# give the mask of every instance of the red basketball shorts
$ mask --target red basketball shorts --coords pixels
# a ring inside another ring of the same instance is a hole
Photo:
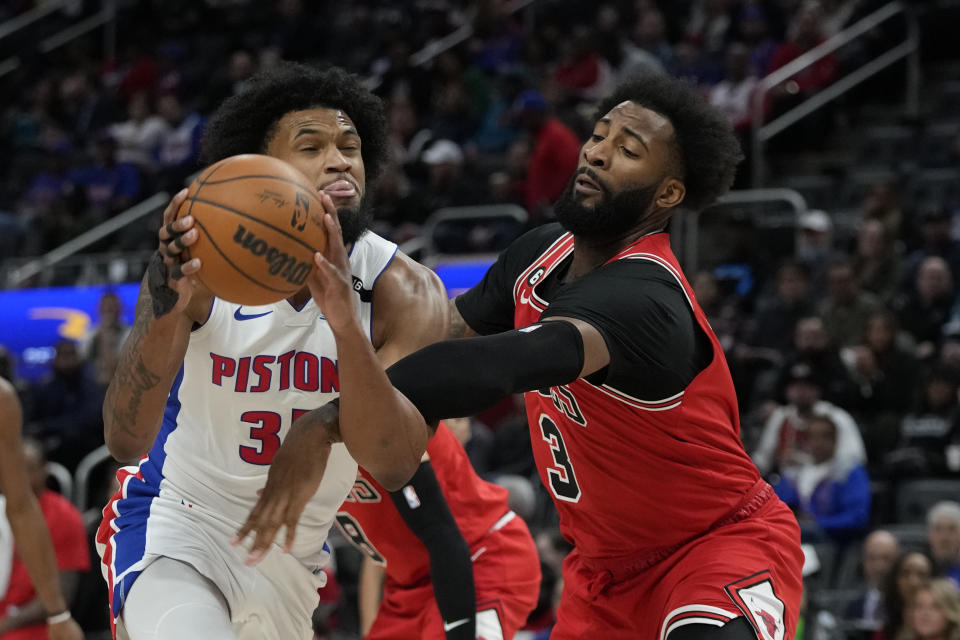
[[[791,511],[774,496],[751,515],[742,520],[721,526],[687,543],[652,567],[627,575],[617,575],[616,570],[598,570],[595,564],[573,551],[563,564],[564,585],[556,624],[550,640],[569,640],[591,637],[606,640],[664,640],[673,629],[688,624],[722,625],[738,616],[746,616],[760,640],[792,640],[798,617],[802,590],[801,568],[803,563],[797,522]]]
[[[523,521],[516,516],[500,529],[491,533],[472,549],[474,560],[474,580],[477,610],[477,637],[486,640],[511,640],[536,605],[539,594],[541,575],[536,547]],[[417,586],[404,588],[392,583],[388,578],[376,619],[366,640],[445,640],[444,622],[437,606],[432,585],[428,579]]]

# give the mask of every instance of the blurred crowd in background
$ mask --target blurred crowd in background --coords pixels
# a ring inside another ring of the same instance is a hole
[[[0,79],[0,151],[8,161],[0,165],[0,260],[40,255],[158,191],[175,192],[196,170],[205,120],[222,99],[241,91],[247,79],[284,59],[341,65],[362,76],[387,105],[392,163],[375,188],[376,232],[401,244],[418,237],[431,213],[445,207],[511,203],[524,207],[530,227],[550,220],[592,121],[595,102],[624,78],[639,73],[668,73],[688,79],[729,116],[748,154],[735,188],[750,188],[752,99],[759,80],[884,4],[874,0],[681,0],[537,1],[517,12],[500,0],[352,1],[118,0],[116,57],[103,59],[99,36],[81,38],[48,55],[32,50],[38,34],[0,39],[0,58],[17,54],[20,66]],[[950,583],[925,581],[933,574],[960,582],[960,312],[960,56],[943,41],[947,23],[932,5],[957,19],[956,3],[915,3],[921,14],[924,78],[921,112],[903,115],[903,67],[893,67],[802,122],[771,143],[769,185],[795,187],[811,206],[785,229],[773,230],[755,213],[702,216],[701,257],[689,277],[731,364],[741,408],[743,441],[760,469],[797,514],[809,552],[807,611],[799,638],[919,638],[906,603],[931,601],[960,634],[960,597]],[[57,343],[48,380],[19,386],[26,410],[26,431],[71,475],[102,442],[101,403],[126,331],[118,297],[107,294],[88,340]],[[481,475],[504,483],[537,536],[544,564],[543,597],[525,637],[547,637],[560,562],[568,546],[555,530],[555,515],[533,467],[521,397],[480,416],[452,424]],[[762,118],[774,118],[901,40],[907,27],[894,20],[817,62],[768,94]],[[339,637],[352,637],[358,560],[351,548],[339,545],[335,580],[339,586],[317,623]],[[513,237],[480,229],[444,238],[444,253],[496,252]],[[156,241],[153,218],[100,242],[88,251],[150,249]],[[84,508],[97,509],[109,485],[109,463],[104,461]],[[99,2],[77,1],[57,17],[62,27],[99,9]],[[470,32],[459,44],[430,57],[417,52],[460,29]],[[0,23],[35,5],[28,0],[0,1]],[[0,348],[0,376],[17,381],[15,357]]]

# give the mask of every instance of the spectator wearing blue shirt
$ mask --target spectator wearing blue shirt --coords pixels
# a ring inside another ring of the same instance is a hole
[[[796,512],[801,526],[801,537],[806,542],[833,541],[842,543],[858,536],[869,523],[871,497],[869,477],[864,466],[851,460],[836,458],[837,427],[829,417],[818,415],[808,423],[806,448],[811,460],[804,463],[787,467],[774,486],[777,495]]]
[[[188,175],[200,168],[197,164],[199,157],[202,135],[205,120],[199,113],[186,109],[177,96],[168,93],[158,100],[158,113],[167,124],[167,128],[160,137],[157,153],[157,162],[160,173],[161,185],[173,191],[179,190]]]
[[[115,140],[107,134],[102,134],[94,142],[92,152],[92,162],[88,165],[71,170],[67,175],[67,183],[80,195],[87,215],[92,217],[92,222],[99,222],[127,208],[135,203],[141,187],[139,171],[134,165],[127,163],[118,163],[116,159],[117,145]]]
[[[81,458],[102,443],[102,410],[103,392],[94,381],[80,355],[76,343],[69,340],[62,340],[57,343],[49,377],[34,387],[29,395],[31,400],[26,431],[43,442],[52,459],[73,470]]]

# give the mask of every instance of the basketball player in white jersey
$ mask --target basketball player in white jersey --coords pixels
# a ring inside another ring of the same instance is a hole
[[[339,394],[338,362],[334,338],[308,288],[279,303],[256,307],[236,305],[213,297],[192,277],[201,267],[198,258],[183,262],[180,251],[194,242],[198,233],[189,216],[173,221],[185,194],[181,191],[165,210],[159,250],[142,284],[135,321],[104,403],[105,438],[112,455],[123,462],[139,458],[139,464],[119,471],[120,490],[106,507],[97,540],[104,574],[109,586],[117,637],[144,640],[181,638],[290,640],[311,638],[310,615],[316,604],[319,569],[328,560],[325,539],[338,508],[356,481],[358,461],[389,488],[398,488],[420,465],[419,452],[390,449],[388,441],[374,457],[353,459],[343,444],[333,444],[325,464],[301,470],[319,484],[297,525],[287,532],[286,552],[276,544],[255,564],[246,562],[246,549],[230,544],[266,482],[269,465],[294,419],[302,412],[320,407]],[[251,80],[244,92],[227,100],[213,116],[203,142],[206,164],[240,153],[266,153],[289,162],[315,183],[327,212],[339,217],[353,278],[356,308],[385,367],[445,334],[447,296],[437,276],[398,252],[395,245],[365,230],[371,216],[364,197],[383,164],[387,147],[382,104],[350,75],[334,67],[323,71],[301,65],[285,64]]]

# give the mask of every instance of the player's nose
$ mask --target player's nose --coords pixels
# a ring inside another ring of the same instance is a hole
[[[351,164],[348,158],[338,148],[334,148],[327,151],[323,160],[324,167],[323,168],[324,173],[345,173],[350,169]]]
[[[583,148],[583,158],[589,166],[603,168],[607,166],[608,162],[608,151],[602,141],[600,143],[592,144],[588,142]]]

